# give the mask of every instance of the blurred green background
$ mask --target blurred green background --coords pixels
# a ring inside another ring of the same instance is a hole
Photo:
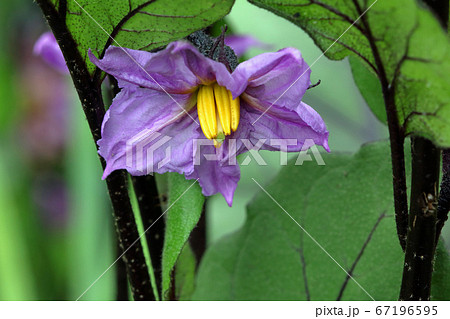
[[[74,300],[114,261],[116,253],[111,213],[105,186],[101,179],[101,170],[87,124],[69,78],[51,69],[38,57],[33,56],[32,49],[35,41],[47,28],[38,6],[30,0],[0,1],[0,20],[3,26],[0,31],[0,258],[0,300]],[[258,39],[273,46],[274,51],[287,46],[300,49],[305,59],[312,67],[312,83],[322,80],[319,86],[307,92],[304,100],[322,115],[330,132],[330,147],[332,152],[354,152],[364,143],[387,137],[387,129],[371,114],[353,81],[348,61],[333,62],[321,56],[321,52],[305,33],[291,23],[241,0],[237,0],[227,22],[235,33],[253,35]],[[262,152],[268,166],[256,166],[253,160],[250,165],[242,168],[242,177],[237,189],[233,207],[229,208],[221,195],[209,198],[207,209],[208,243],[212,243],[221,237],[239,228],[245,221],[245,205],[259,189],[250,178],[257,175],[259,183],[268,183],[280,169],[278,153]],[[83,300],[113,300],[115,295],[114,267],[83,296]],[[261,53],[261,50],[252,49],[248,57]]]

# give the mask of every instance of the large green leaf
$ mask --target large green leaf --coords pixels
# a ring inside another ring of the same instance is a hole
[[[197,286],[193,298],[203,300],[249,300],[335,300],[348,276],[287,214],[288,213],[345,269],[377,300],[397,300],[401,281],[404,255],[398,245],[393,212],[392,191],[388,186],[392,177],[388,143],[383,142],[365,146],[353,157],[345,155],[324,155],[325,166],[319,166],[314,162],[305,163],[302,167],[296,166],[292,162],[280,172],[276,179],[255,197],[248,207],[248,218],[242,229],[212,246],[207,252],[201,264],[197,279]],[[341,297],[346,300],[370,300],[369,296],[350,279]],[[351,269],[361,251],[362,255],[351,271]],[[280,204],[281,209],[268,194]]]
[[[382,93],[382,89],[379,81],[376,75],[369,69],[364,65],[362,61],[352,56],[349,59],[350,64],[355,83],[366,102],[378,120],[385,124],[387,123],[387,117]]]
[[[53,4],[58,8],[61,3],[67,2],[66,23],[76,42],[82,56],[88,65],[90,71],[93,72],[95,68],[89,61],[87,54],[89,47],[98,56],[103,54],[107,47],[112,44],[134,49],[151,50],[157,48],[184,37],[193,32],[208,26],[221,18],[229,12],[235,0],[111,0],[107,1],[101,0],[72,0],[68,1],[52,0]],[[112,41],[109,35],[114,38],[116,42]]]
[[[330,59],[341,59],[349,55],[358,57],[383,78],[385,89],[395,95],[395,103],[400,124],[405,127],[405,133],[420,135],[432,140],[439,146],[450,147],[450,72],[450,48],[449,39],[437,20],[426,8],[420,5],[418,1],[404,0],[389,1],[385,0],[293,0],[289,1],[267,0],[248,0],[252,3],[269,10],[293,22],[305,30]],[[364,17],[358,18],[367,10]]]
[[[192,230],[196,225],[201,215],[204,202],[204,197],[201,192],[201,189],[197,182],[190,180],[186,180],[183,175],[175,173],[169,173],[168,185],[169,193],[169,201],[166,216],[166,222],[165,239],[162,259],[163,299],[167,299],[174,267],[187,241]]]

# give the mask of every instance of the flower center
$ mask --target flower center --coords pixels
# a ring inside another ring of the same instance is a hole
[[[237,130],[240,117],[240,104],[239,97],[233,99],[230,91],[214,82],[213,84],[200,86],[197,97],[197,108],[200,125],[205,136],[209,139],[214,140],[214,145],[219,148],[226,136]]]

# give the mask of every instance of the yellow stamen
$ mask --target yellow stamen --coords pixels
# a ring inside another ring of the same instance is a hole
[[[212,137],[208,127],[206,123],[205,113],[203,109],[204,108],[203,104],[204,104],[203,100],[203,96],[200,96],[200,91],[199,89],[197,100],[197,106],[199,121],[200,121],[200,125],[205,136],[209,139],[213,138]]]
[[[203,132],[208,139],[216,138],[217,134],[217,123],[214,98],[213,89],[211,86],[201,86],[199,89],[197,100],[198,113],[201,126]]]
[[[219,120],[225,135],[231,135],[231,119],[230,100],[228,95],[228,91],[226,88],[219,85],[216,82],[214,85],[214,93],[218,114]]]
[[[231,128],[233,132],[237,130],[240,118],[240,102],[239,97],[235,97],[237,98],[233,100],[231,92],[228,91],[228,94],[230,102],[231,123]]]
[[[220,147],[226,136],[230,134],[237,129],[239,123],[240,111],[240,104],[239,97],[233,100],[232,96],[230,91],[216,83],[200,86],[197,97],[197,103],[198,115],[203,133],[209,139],[213,139],[215,147]]]

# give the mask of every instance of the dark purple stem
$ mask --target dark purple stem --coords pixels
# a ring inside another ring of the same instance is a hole
[[[436,233],[435,244],[437,245],[441,232],[448,218],[448,214],[450,210],[450,149],[446,149],[442,151],[442,171],[443,175],[441,183],[438,204],[437,216],[436,229]]]
[[[79,97],[91,131],[96,146],[101,134],[101,126],[105,111],[101,91],[100,83],[92,80],[86,65],[79,52],[76,43],[67,27],[64,15],[60,15],[52,3],[48,0],[36,0],[40,7],[62,51]],[[113,208],[113,213],[120,247],[124,252],[139,236],[128,194],[127,181],[127,174],[123,171],[114,171],[106,180],[108,190]],[[140,241],[138,241],[123,256],[134,300],[154,300],[149,274]],[[105,161],[100,157],[101,165],[105,167]],[[60,0],[60,9],[62,2],[66,0]]]
[[[408,230],[404,264],[402,283],[399,300],[430,300],[431,284],[435,246],[436,222],[436,208],[437,188],[439,180],[440,158],[440,151],[435,147],[431,141],[421,137],[411,137],[412,166],[411,199]]]
[[[435,244],[437,245],[442,230],[448,218],[448,214],[450,210],[450,149],[446,149],[442,151],[442,171],[443,175],[441,183],[438,205],[437,215],[436,232]],[[441,23],[444,29],[447,30],[448,28],[449,6],[449,1],[441,1],[435,0],[433,1],[426,1],[430,7],[434,9],[434,13],[438,16]]]
[[[162,215],[162,211],[160,201],[154,176],[149,175],[143,176],[132,177],[132,180],[139,207],[141,218],[143,224],[144,230],[147,230],[145,234],[148,247],[157,289],[160,294],[162,293],[162,257],[165,233],[165,218],[160,218],[156,223],[155,221]]]
[[[412,168],[411,195],[407,240],[402,282],[399,300],[430,300],[432,275],[433,271],[433,263],[438,235],[437,234],[437,204],[440,163],[440,150],[436,148],[432,142],[422,137],[411,137]],[[437,17],[441,24],[446,30],[447,26],[449,10],[449,0],[423,0],[430,7]]]
[[[126,266],[123,260],[121,259],[117,261],[116,266],[116,300],[119,301],[127,301],[129,300],[128,291],[128,281],[127,277]],[[120,247],[118,242],[117,241],[116,250],[116,254],[118,258],[122,253],[122,249]]]

